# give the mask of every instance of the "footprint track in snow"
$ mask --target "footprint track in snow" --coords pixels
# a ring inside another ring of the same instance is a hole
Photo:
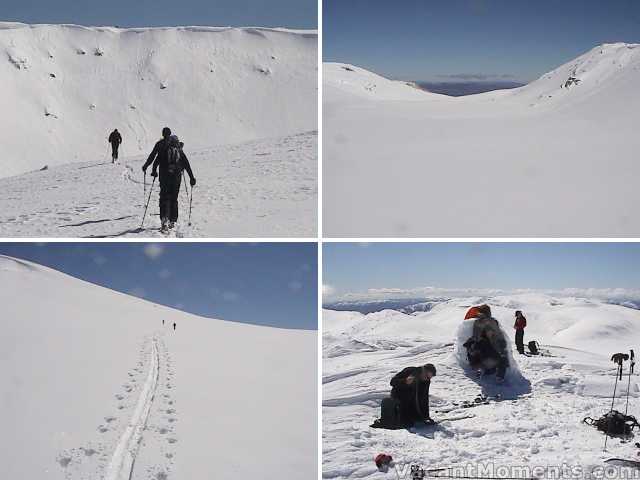
[[[105,480],[123,480],[132,478],[135,463],[135,459],[141,443],[142,434],[145,429],[158,385],[160,362],[156,338],[151,340],[150,366],[145,381],[142,387],[132,416],[114,449],[112,456],[104,476]]]

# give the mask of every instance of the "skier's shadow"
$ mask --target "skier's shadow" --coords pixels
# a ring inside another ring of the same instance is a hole
[[[109,219],[111,218],[96,220],[88,220],[80,223],[60,225],[58,228],[73,227],[79,227],[94,224],[109,222],[114,221],[118,221],[135,217],[135,215],[129,215],[123,216],[117,218]]]
[[[454,433],[445,427],[441,424],[435,424],[433,425],[414,426],[407,429],[408,432],[431,440],[435,439],[435,434],[439,432],[439,436],[454,437]]]
[[[83,238],[114,238],[128,235],[129,234],[140,234],[150,229],[140,228],[139,226],[138,228],[130,229],[115,234],[99,235],[91,235]]]

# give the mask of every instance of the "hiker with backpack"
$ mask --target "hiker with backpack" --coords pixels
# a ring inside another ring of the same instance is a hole
[[[507,343],[496,319],[492,317],[491,310],[488,305],[481,305],[470,308],[465,316],[465,321],[470,319],[474,322],[472,336],[462,345],[466,349],[469,365],[480,375],[495,374],[498,382],[503,382],[509,365],[507,350]]]
[[[187,158],[183,151],[184,144],[179,141],[178,137],[172,134],[169,128],[165,127],[162,132],[163,138],[157,142],[142,169],[145,173],[149,165],[153,164],[151,176],[157,178],[159,172],[160,193],[159,198],[161,225],[161,231],[165,232],[173,228],[178,217],[178,199],[183,169],[189,174],[191,187],[195,186],[196,181]]]
[[[392,388],[390,397],[383,399],[381,407],[381,418],[375,421],[371,427],[393,429],[408,428],[419,422],[429,425],[436,423],[430,418],[429,407],[429,389],[431,380],[436,374],[436,367],[429,363],[419,367],[406,367],[391,379],[390,384]]]
[[[119,146],[122,142],[122,137],[116,127],[111,133],[108,138],[108,142],[111,144],[112,152],[112,164],[118,159],[118,152]]]
[[[526,327],[527,323],[526,319],[521,311],[519,310],[515,312],[515,321],[514,325],[515,333],[515,341],[517,350],[520,354],[524,354],[524,330]]]

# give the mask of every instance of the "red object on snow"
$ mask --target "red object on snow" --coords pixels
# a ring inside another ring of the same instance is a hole
[[[389,465],[392,460],[393,460],[391,456],[387,454],[381,453],[377,455],[376,456],[374,460],[376,465],[378,469],[380,469],[387,465]]]
[[[465,316],[465,320],[477,318],[483,316],[491,317],[491,311],[489,305],[483,304],[485,305],[475,306],[471,307],[467,312]]]

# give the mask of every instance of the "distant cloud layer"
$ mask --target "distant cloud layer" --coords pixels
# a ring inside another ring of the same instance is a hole
[[[560,297],[578,297],[591,298],[608,301],[640,300],[640,289],[610,288],[576,288],[554,289],[496,289],[462,288],[458,289],[427,286],[406,289],[398,288],[377,288],[369,289],[364,292],[354,292],[341,295],[335,295],[335,289],[323,289],[324,300],[345,301],[370,301],[409,298],[441,298],[482,297],[521,294],[542,294]]]

